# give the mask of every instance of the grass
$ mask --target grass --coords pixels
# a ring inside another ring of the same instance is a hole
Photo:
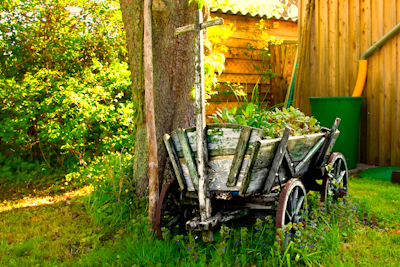
[[[317,195],[311,195],[310,199],[315,199],[313,212],[305,230],[299,230],[300,235],[289,248],[281,250],[275,238],[272,217],[264,221],[259,221],[248,229],[239,226],[223,227],[216,234],[217,241],[212,244],[204,244],[197,235],[178,236],[162,241],[153,238],[152,232],[148,231],[146,214],[131,219],[127,225],[105,225],[93,220],[87,213],[84,196],[92,194],[93,187],[67,187],[62,182],[55,186],[46,184],[34,185],[2,186],[0,190],[1,201],[0,208],[0,266],[7,266],[235,266],[304,266],[308,264],[312,266],[400,266],[400,214],[398,210],[400,198],[400,186],[385,182],[368,179],[352,178],[350,182],[351,203],[346,208],[338,207],[327,215],[319,208]]]

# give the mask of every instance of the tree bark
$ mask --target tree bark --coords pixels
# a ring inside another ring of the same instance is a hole
[[[180,36],[174,38],[174,29],[180,27],[194,23],[194,12],[196,4],[188,5],[187,0],[153,0],[152,8],[153,42],[154,99],[156,132],[158,143],[158,161],[160,186],[165,167],[167,156],[162,144],[162,135],[178,128],[186,128],[195,126],[194,100],[191,92],[194,82],[194,56],[193,34],[191,33]],[[120,0],[121,8],[126,35],[129,59],[129,65],[132,76],[132,90],[133,100],[137,105],[137,125],[134,155],[134,178],[137,192],[140,197],[147,195],[148,191],[148,147],[146,135],[146,127],[144,101],[143,39],[143,0]]]

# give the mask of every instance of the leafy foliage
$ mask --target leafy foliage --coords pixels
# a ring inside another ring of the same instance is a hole
[[[86,166],[91,157],[112,151],[120,150],[124,147],[133,147],[135,129],[133,120],[135,113],[134,105],[130,100],[130,73],[125,62],[127,57],[121,16],[117,0],[85,1],[81,0],[65,1],[52,0],[40,1],[6,1],[1,3],[0,24],[0,115],[0,137],[1,153],[10,157],[28,157],[32,160],[41,159],[45,162],[46,168],[51,170],[60,169],[65,171],[79,163]]]
[[[264,131],[264,136],[268,138],[277,138],[282,136],[284,131],[285,127],[291,128],[291,135],[302,135],[320,132],[321,127],[315,118],[306,116],[298,109],[292,107],[279,109],[275,106],[268,109],[262,109],[262,101],[259,101],[257,97],[257,84],[253,90],[251,99],[249,102],[246,97],[242,97],[237,91],[233,91],[237,97],[239,105],[232,108],[230,110],[225,107],[211,116],[215,123],[229,123],[245,125],[263,129]]]
[[[209,99],[213,95],[217,93],[215,89],[219,86],[217,75],[221,75],[222,72],[225,68],[225,57],[223,53],[228,51],[228,48],[222,44],[223,40],[228,39],[233,34],[236,29],[233,24],[229,24],[225,25],[211,27],[207,29],[207,39],[203,41],[205,46],[210,52],[205,58],[204,65],[205,83],[205,87],[206,99]]]

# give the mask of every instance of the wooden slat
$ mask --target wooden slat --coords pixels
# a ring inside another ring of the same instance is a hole
[[[284,156],[286,162],[290,172],[291,176],[291,178],[295,177],[296,173],[294,166],[294,164],[290,155],[290,153],[288,149],[286,149],[286,152]]]
[[[400,166],[400,135],[398,134],[400,131],[400,110],[399,106],[400,100],[400,75],[396,75],[396,86],[394,95],[392,96],[392,100],[395,104],[393,110],[393,114],[394,118],[392,121],[392,156],[391,154],[392,160],[392,166]],[[395,59],[396,63],[396,74],[400,73],[400,35],[398,34],[395,38],[397,46],[396,49],[396,55]],[[397,1],[396,6],[397,13],[397,17],[396,22],[400,24],[400,1]]]
[[[391,166],[391,157],[392,139],[391,137],[392,131],[388,130],[392,128],[392,122],[394,118],[392,117],[394,105],[392,108],[392,94],[395,90],[395,79],[396,73],[392,70],[396,70],[395,64],[393,61],[395,57],[396,46],[395,39],[391,39],[384,45],[383,50],[384,84],[383,91],[381,94],[381,112],[382,112],[380,124],[382,125],[380,128],[381,133],[380,134],[382,142],[382,152],[379,158],[383,157],[383,166]],[[384,32],[385,34],[391,30],[396,24],[396,10],[392,7],[396,7],[396,0],[386,0],[384,3]]]
[[[354,90],[357,78],[358,72],[358,61],[361,55],[360,50],[360,19],[351,19],[360,17],[360,0],[349,0],[349,15],[347,19],[349,20],[349,58],[350,58],[348,63],[349,67],[349,90],[350,90],[348,95],[352,95]]]
[[[319,6],[320,10],[320,16],[319,14],[320,22],[319,29],[320,29],[319,52],[320,56],[319,61],[319,68],[320,66],[319,74],[320,78],[319,92],[315,96],[328,96],[328,81],[329,77],[325,74],[329,73],[329,60],[328,62],[329,54],[329,25],[328,18],[329,20],[328,11],[328,6],[329,0],[322,0]]]
[[[185,188],[185,182],[182,170],[179,161],[178,157],[172,142],[171,137],[167,134],[166,133],[163,137],[164,143],[166,148],[173,167],[175,175],[181,189],[182,190],[186,189]]]
[[[361,159],[366,163],[372,164],[372,153],[376,153],[371,150],[370,142],[372,141],[371,135],[372,107],[372,60],[368,60],[367,79],[364,89],[363,94],[364,100],[362,104],[361,117],[361,145],[360,149]],[[360,54],[367,50],[372,44],[371,19],[372,14],[371,7],[371,0],[367,0],[360,3],[360,38],[361,36],[360,45]]]
[[[372,132],[372,140],[381,140],[378,142],[374,142],[371,146],[372,151],[376,151],[375,158],[379,165],[384,164],[384,160],[381,156],[383,153],[383,144],[384,140],[382,140],[383,136],[384,125],[379,122],[384,122],[384,114],[382,113],[383,105],[383,85],[384,87],[383,78],[383,49],[376,51],[373,56],[369,59],[372,63],[373,68],[372,79],[373,92],[372,99],[372,105],[375,112],[372,113],[372,120],[371,127],[376,130]],[[372,1],[373,6],[372,11],[372,17],[377,21],[384,21],[383,14],[384,14],[383,5],[383,1]],[[372,41],[375,42],[381,38],[384,34],[384,28],[382,24],[372,23]]]
[[[258,154],[261,144],[258,140],[254,143],[254,147],[252,153],[250,157],[250,162],[246,169],[243,181],[239,191],[239,196],[245,196],[246,192],[247,189],[250,183],[252,170],[253,170]]]
[[[248,128],[243,128],[240,135],[235,152],[233,161],[230,170],[228,177],[227,186],[235,186],[237,181],[237,177],[242,165],[243,160],[246,150],[252,129]]]
[[[338,34],[338,71],[337,75],[338,79],[337,84],[338,89],[337,96],[350,96],[349,89],[348,79],[349,71],[349,53],[348,55],[349,47],[349,37],[348,30],[349,32],[348,18],[349,20],[348,13],[348,7],[349,1],[339,1],[339,14],[338,19],[339,23]]]
[[[290,57],[289,52],[290,54],[290,48],[287,44],[285,47],[285,53],[284,60],[283,71],[282,75],[285,79],[287,76],[288,71],[287,71],[289,59]]]
[[[275,63],[277,76],[280,77],[282,76],[281,71],[281,55],[280,51],[279,46],[273,46],[275,54]]]
[[[271,166],[265,181],[265,185],[263,191],[263,193],[267,194],[271,192],[270,191],[275,181],[276,175],[277,174],[280,167],[283,159],[286,152],[287,145],[290,134],[290,128],[286,127],[280,142],[277,149],[275,153],[274,159]]]
[[[177,132],[177,137],[178,135],[179,140],[188,169],[189,169],[190,177],[194,186],[195,190],[198,190],[199,183],[198,182],[198,178],[197,167],[193,158],[192,153],[187,137],[185,130],[181,129],[180,128]]]
[[[338,56],[338,16],[338,2],[335,0],[330,0],[329,3],[329,61],[329,77],[328,92],[328,96],[338,96]]]

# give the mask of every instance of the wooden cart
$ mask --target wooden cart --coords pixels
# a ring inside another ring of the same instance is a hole
[[[281,228],[289,223],[304,221],[307,202],[307,190],[321,191],[323,201],[329,196],[335,199],[344,196],[347,192],[348,177],[346,162],[341,153],[330,153],[339,134],[338,127],[340,119],[336,119],[332,128],[317,134],[290,137],[290,129],[286,128],[281,139],[263,139],[263,130],[240,125],[222,124],[205,125],[205,109],[203,31],[207,27],[224,24],[222,18],[202,23],[202,10],[197,10],[194,24],[175,29],[175,36],[188,32],[194,32],[195,80],[195,98],[196,128],[180,129],[170,135],[166,133],[163,138],[174,173],[175,177],[166,182],[161,191],[156,211],[156,226],[158,237],[162,238],[163,228],[170,229],[176,227],[180,230],[202,231],[203,241],[213,241],[213,229],[217,224],[247,215],[253,210],[269,211],[278,200],[276,228]],[[325,166],[331,162],[334,170],[326,176]],[[317,179],[323,179],[322,185],[317,183]]]
[[[247,215],[253,210],[264,211],[271,210],[278,203],[276,215],[276,228],[281,228],[290,223],[304,222],[307,204],[307,192],[311,190],[321,192],[321,200],[325,201],[329,195],[334,199],[341,198],[347,193],[348,181],[348,173],[345,159],[341,153],[332,153],[332,149],[339,134],[338,126],[341,119],[337,118],[331,130],[325,127],[321,133],[299,136],[290,136],[290,129],[286,128],[282,138],[270,139],[263,139],[263,130],[246,126],[227,124],[210,124],[206,126],[206,176],[205,193],[212,209],[211,216],[202,219],[199,203],[199,178],[196,153],[196,128],[180,129],[170,135],[164,134],[164,141],[174,172],[175,177],[171,179],[163,186],[157,207],[156,216],[156,226],[158,237],[162,238],[163,227],[170,230],[176,226],[178,230],[203,231],[203,241],[212,241],[212,230],[217,224]],[[331,164],[333,168],[329,175],[325,170],[326,164]],[[317,180],[323,180],[319,184]]]

